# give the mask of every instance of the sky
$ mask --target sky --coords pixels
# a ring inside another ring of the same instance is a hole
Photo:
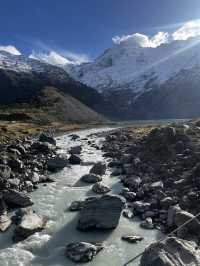
[[[12,50],[15,54],[20,53],[34,57],[43,57],[48,60],[50,53],[52,62],[59,60],[63,63],[68,63],[66,57],[76,61],[82,62],[93,59],[102,53],[106,48],[110,47],[115,43],[119,43],[129,37],[136,33],[144,34],[150,38],[160,32],[167,32],[171,33],[184,26],[186,22],[200,19],[200,0],[18,0],[0,0],[0,47]],[[200,32],[200,20],[198,22],[199,26],[197,30]],[[158,37],[161,38],[167,37],[163,35]]]

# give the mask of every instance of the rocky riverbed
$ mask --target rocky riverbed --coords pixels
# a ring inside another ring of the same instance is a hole
[[[117,129],[108,128],[93,130],[86,130],[71,134],[64,135],[55,139],[50,134],[41,134],[37,139],[26,139],[20,142],[16,141],[10,144],[2,145],[1,158],[1,205],[0,228],[2,232],[0,238],[0,265],[37,265],[78,265],[82,262],[92,265],[110,265],[111,259],[114,266],[122,265],[145,249],[149,245],[163,237],[162,233],[166,234],[180,226],[199,212],[199,148],[199,135],[200,129],[198,121],[159,127],[152,126]],[[198,233],[200,224],[198,218],[193,221],[166,241],[152,245],[145,252],[141,260],[141,266],[166,265],[180,265],[187,265],[187,257],[190,256],[191,265],[198,265],[199,255],[198,249],[199,239]],[[130,263],[130,265],[139,265],[139,259]],[[177,254],[172,256],[174,248]]]

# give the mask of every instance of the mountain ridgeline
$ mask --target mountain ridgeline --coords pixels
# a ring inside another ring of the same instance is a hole
[[[97,89],[103,96],[106,103],[104,110],[106,114],[115,119],[152,119],[191,118],[200,116],[200,38],[196,37],[185,40],[178,40],[163,44],[155,48],[149,47],[143,47],[136,41],[131,40],[124,41],[118,44],[114,44],[112,48],[108,49],[99,57],[93,62],[76,66],[66,67],[72,77],[89,86]]]
[[[71,121],[74,117],[70,115],[69,103],[72,99],[64,102],[63,97],[72,97],[77,100],[72,102],[75,109],[78,100],[81,103],[77,109],[81,106],[86,106],[86,109],[80,112],[85,115],[83,120],[82,116],[76,117],[77,112],[73,112],[75,121],[81,120],[86,122],[88,113],[88,107],[91,111],[88,120],[95,121],[102,116],[115,120],[158,119],[189,118],[200,117],[200,38],[196,37],[184,41],[181,40],[163,44],[155,48],[149,47],[141,47],[140,43],[135,42],[125,41],[119,44],[115,44],[112,48],[108,49],[93,62],[77,65],[72,65],[54,66],[41,61],[22,56],[18,56],[0,51],[0,105],[16,103],[30,102],[38,96],[43,89],[50,88],[51,93],[43,94],[52,103],[49,97],[61,93],[59,98],[66,108],[59,108],[65,111],[66,109]],[[53,106],[57,109],[60,105],[58,104]],[[95,114],[92,119],[91,112]],[[52,88],[56,90],[52,94]],[[58,117],[65,117],[64,114]]]
[[[48,117],[51,112],[51,121],[53,118],[52,114],[55,113],[55,119],[61,118],[65,121],[69,122],[95,122],[104,121],[103,117],[92,110],[103,100],[102,96],[95,90],[74,80],[68,75],[66,71],[61,68],[54,66],[35,60],[20,56],[15,56],[4,52],[0,52],[0,105],[5,106],[12,106],[18,104],[29,104],[31,108],[35,107],[35,104],[43,108],[44,102],[46,107],[48,106]],[[42,94],[44,98],[42,102],[41,98]],[[50,111],[50,107],[55,109]],[[54,100],[57,104],[53,104]],[[64,114],[61,114],[61,109]]]

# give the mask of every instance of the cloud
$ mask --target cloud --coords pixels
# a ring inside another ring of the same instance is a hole
[[[180,26],[181,26],[173,32],[171,34],[167,32],[159,32],[155,35],[152,37],[150,37],[144,34],[137,33],[130,35],[116,36],[112,38],[114,44],[119,44],[117,45],[123,44],[136,46],[143,47],[152,47],[154,48],[160,46],[161,44],[170,42],[176,40],[186,40],[192,37],[200,36],[200,19],[192,21],[191,21],[184,23],[181,24],[183,25],[177,24],[175,25]],[[170,25],[165,26],[169,28],[170,28]]]
[[[42,52],[36,53],[34,50],[31,55],[28,57],[30,58],[42,61],[53,65],[57,65],[61,66],[65,65],[70,64],[78,65],[85,62],[88,62],[89,58],[85,55],[81,54],[76,54],[71,52],[65,51],[61,53],[59,53],[55,51]]]
[[[153,48],[160,46],[161,44],[169,42],[169,33],[167,32],[158,32],[157,34],[153,36],[150,40],[150,47],[155,47]]]
[[[146,35],[138,33],[137,33],[130,35],[124,35],[120,37],[118,36],[113,37],[112,39],[115,44],[125,44],[137,46],[142,47],[156,47],[164,43],[168,42],[168,40],[169,34],[165,32],[158,32],[156,35],[151,38],[150,38]]]
[[[190,21],[186,23],[176,31],[172,34],[173,41],[174,40],[187,40],[188,38],[195,37],[200,35],[200,19],[192,21]]]
[[[10,45],[6,46],[1,46],[0,44],[0,51],[4,51],[10,53],[14,55],[21,55],[21,52],[18,50],[17,50],[15,46]]]

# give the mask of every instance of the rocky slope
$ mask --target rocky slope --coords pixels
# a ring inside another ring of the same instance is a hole
[[[101,117],[89,108],[95,109],[96,106],[103,101],[101,95],[95,90],[75,81],[62,69],[58,67],[43,63],[39,61],[21,56],[12,55],[1,51],[0,56],[0,104],[3,105],[22,103],[33,103],[40,94],[40,101],[42,96],[46,95],[44,100],[47,106],[48,98],[50,102],[48,106],[52,105],[52,101],[57,99],[57,105],[54,103],[54,110],[47,110],[51,112],[51,116],[56,113],[55,106],[58,110],[56,118],[61,118],[67,122],[72,121],[76,122],[95,121]],[[47,93],[42,91],[48,86],[56,88],[55,92]],[[42,101],[39,102],[42,108]],[[66,113],[61,114],[61,111]]]

